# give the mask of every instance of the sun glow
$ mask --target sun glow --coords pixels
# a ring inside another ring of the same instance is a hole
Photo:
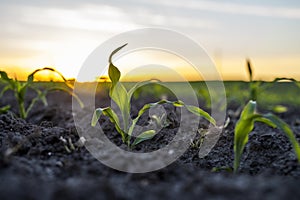
[[[163,81],[176,81],[169,72],[173,71],[179,74],[188,81],[196,81],[203,80],[201,74],[190,64],[178,57],[165,53],[157,55],[146,51],[141,52],[130,53],[113,62],[118,66],[122,73],[122,81],[139,81],[158,77]],[[81,52],[75,51],[73,55],[75,55],[73,60],[64,54],[62,49],[62,53],[52,57],[45,55],[38,56],[33,59],[22,59],[15,63],[25,66],[25,67],[10,65],[0,67],[0,70],[6,71],[10,77],[20,80],[26,80],[28,75],[38,68],[49,67],[53,68],[59,71],[68,79],[76,78],[81,66],[84,61],[84,51]],[[276,59],[261,58],[251,59],[253,66],[255,80],[272,80],[277,77],[292,77],[296,79],[300,79],[300,74],[297,65],[294,63],[300,63],[300,57],[291,57],[287,56]],[[222,66],[216,66],[221,76],[225,80],[242,80],[247,81],[248,79],[247,71],[245,65],[245,58],[237,57],[222,60]],[[40,81],[59,80],[51,75],[51,72],[40,72],[36,79]],[[95,81],[99,76],[107,77],[107,72],[103,74],[98,74],[88,80],[81,80],[84,81]],[[170,71],[166,71],[166,67],[163,71],[156,70],[159,68],[150,68],[151,64],[154,66],[159,65],[167,67]],[[70,48],[68,54],[72,55],[72,49]]]
[[[8,1],[0,6],[1,35],[0,40],[0,70],[4,70],[12,77],[24,81],[29,74],[36,69],[51,66],[59,71],[67,78],[76,78],[79,71],[86,58],[98,45],[117,34],[130,30],[143,27],[160,27],[174,30],[189,36],[204,47],[210,56],[217,50],[222,51],[222,58],[213,58],[221,75],[224,80],[248,80],[245,68],[245,60],[248,56],[252,61],[256,79],[270,80],[276,77],[291,77],[300,80],[300,66],[299,30],[300,7],[283,1],[281,6],[271,3],[260,3],[256,2],[248,3],[237,2],[233,3],[214,1],[202,1],[188,0],[187,4],[176,0],[172,2],[163,0],[149,2],[137,1],[135,6],[129,5],[118,2],[97,3],[93,2],[78,3],[74,2],[70,6],[46,4],[37,4],[31,2],[15,4]],[[136,74],[132,73],[133,67],[154,63],[167,66],[179,73],[187,79],[192,81],[201,79],[189,64],[179,59],[167,55],[153,56],[140,53],[129,55],[117,61],[125,80],[139,80],[146,76],[146,73]],[[173,79],[166,72],[165,80]],[[89,80],[83,81],[94,81],[99,74]]]

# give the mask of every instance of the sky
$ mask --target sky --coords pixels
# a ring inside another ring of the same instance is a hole
[[[215,63],[224,80],[247,80],[245,64],[245,59],[250,58],[252,62],[256,79],[270,80],[276,77],[292,77],[300,80],[300,1],[294,0],[230,0],[212,0],[208,1],[190,0],[115,0],[107,1],[97,0],[73,1],[59,0],[46,1],[30,0],[24,1],[10,0],[4,1],[0,0],[0,70],[5,70],[13,77],[21,79],[34,69],[48,66],[52,66],[69,78],[76,77],[82,64],[91,52],[102,43],[115,35],[140,28],[150,27],[165,28],[177,31],[191,38],[203,47]],[[180,74],[185,71],[178,68]],[[196,78],[189,75],[191,80]]]

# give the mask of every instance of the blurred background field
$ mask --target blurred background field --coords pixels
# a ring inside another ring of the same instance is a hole
[[[262,87],[258,89],[258,96],[257,100],[259,107],[266,109],[272,109],[276,105],[283,105],[296,107],[300,105],[300,89],[293,82],[279,82],[275,83],[265,82],[263,83],[269,86],[265,89]],[[150,102],[152,98],[157,100],[163,98],[176,99],[175,94],[167,88],[175,88],[175,92],[183,96],[193,95],[190,92],[185,90],[186,83],[172,82],[166,82],[163,86],[158,83],[152,83],[141,87],[137,89],[133,96],[133,100],[137,100],[140,98],[148,98]],[[241,106],[247,102],[250,98],[249,82],[237,81],[226,81],[223,82],[226,93],[227,104],[234,106]],[[76,90],[80,91],[81,95],[94,93],[93,88],[97,85],[96,93],[100,98],[108,98],[108,93],[110,85],[110,81],[101,83],[76,83]],[[211,94],[213,99],[218,99],[218,93],[213,92],[209,93],[205,82],[202,81],[198,82],[190,82],[190,84],[201,104],[209,107],[211,98],[210,98]],[[125,82],[126,89],[129,89],[135,83]],[[211,80],[210,84],[211,84],[221,84]],[[46,85],[50,83],[42,83]]]

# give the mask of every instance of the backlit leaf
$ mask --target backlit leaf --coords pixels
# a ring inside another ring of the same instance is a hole
[[[287,124],[282,120],[278,117],[271,113],[262,115],[255,112],[256,106],[256,102],[250,101],[245,107],[242,112],[240,118],[236,124],[234,134],[234,172],[237,172],[238,168],[239,168],[241,156],[246,145],[248,141],[249,133],[253,130],[255,122],[261,122],[265,124],[274,128],[278,128],[282,130],[286,134],[290,141],[293,147],[299,162],[300,162],[300,149],[299,144],[296,139],[291,129],[288,124]]]
[[[98,121],[102,114],[108,117],[112,123],[114,123],[116,129],[121,135],[124,142],[126,135],[122,129],[121,130],[119,119],[117,115],[110,107],[105,107],[107,108],[100,108],[96,109],[93,115],[91,123],[92,126],[96,126],[96,125]]]
[[[198,107],[189,105],[185,105],[185,106],[187,109],[189,111],[194,114],[198,116],[203,117],[207,120],[214,125],[216,125],[216,123],[215,119],[214,119],[205,111]]]
[[[146,140],[152,139],[156,134],[155,130],[148,130],[142,133],[138,136],[137,137],[132,144],[132,146],[134,146]]]
[[[125,44],[121,46],[116,49],[110,54],[109,59],[109,69],[108,71],[109,77],[112,82],[112,86],[113,88],[118,81],[119,81],[121,74],[119,70],[112,62],[112,57],[119,51],[128,44]]]
[[[286,123],[278,117],[274,115],[271,113],[267,114],[263,116],[268,119],[274,123],[277,127],[278,128],[282,130],[286,135],[290,141],[296,154],[298,160],[300,163],[300,148],[299,144],[296,139],[293,132],[287,123]]]

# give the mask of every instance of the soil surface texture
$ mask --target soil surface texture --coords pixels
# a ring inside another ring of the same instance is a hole
[[[41,104],[37,104],[26,120],[21,119],[16,116],[17,109],[13,102],[13,96],[9,93],[0,101],[1,105],[8,103],[13,105],[12,112],[0,115],[0,200],[13,199],[35,199],[39,200],[62,199],[161,199],[284,199],[300,199],[300,167],[292,148],[286,136],[279,130],[268,127],[258,122],[250,135],[249,140],[244,152],[239,173],[234,174],[225,168],[233,166],[233,146],[234,126],[238,118],[234,113],[237,108],[233,104],[226,109],[231,122],[223,131],[217,143],[207,156],[199,159],[197,145],[191,145],[183,155],[167,167],[153,172],[137,174],[117,171],[106,166],[93,157],[90,153],[81,143],[73,121],[71,99],[68,95],[60,92],[55,92],[48,95],[49,106],[45,107]],[[131,151],[140,152],[149,152],[157,150],[171,141],[178,128],[178,110],[170,106],[166,106],[168,122],[164,129],[151,140],[139,144]],[[101,117],[100,122],[107,137],[120,148],[126,149],[119,134],[115,129],[113,124],[105,117]],[[299,142],[300,140],[300,118],[299,111],[291,107],[288,112],[280,115],[292,128]],[[133,104],[132,115],[136,115],[137,111],[148,99],[139,99],[139,104]],[[148,123],[148,118],[145,114],[138,123],[142,125]],[[203,122],[199,128],[207,128],[207,123]],[[195,137],[194,144],[199,140],[199,136]]]

